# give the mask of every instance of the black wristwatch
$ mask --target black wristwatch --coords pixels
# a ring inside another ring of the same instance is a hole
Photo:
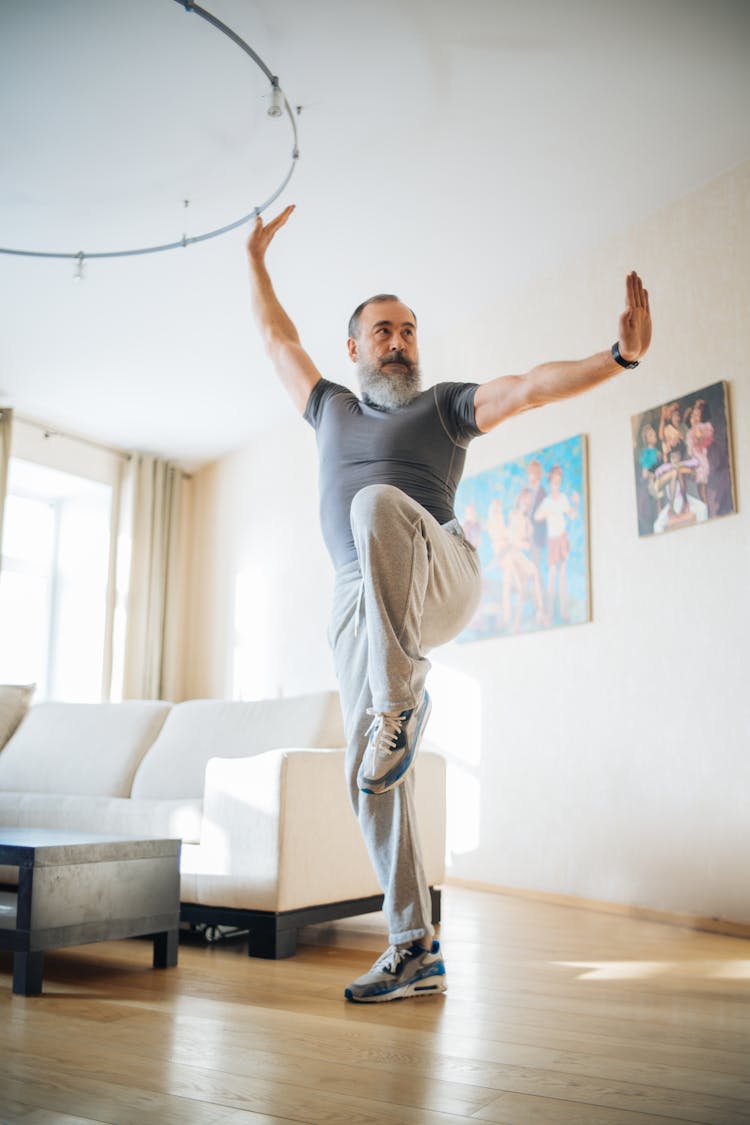
[[[611,352],[613,357],[618,364],[624,368],[629,369],[635,368],[639,365],[639,361],[627,361],[620,354],[618,342],[617,341],[612,345]]]

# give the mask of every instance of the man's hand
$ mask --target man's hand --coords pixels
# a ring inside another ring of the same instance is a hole
[[[286,222],[295,208],[293,204],[288,206],[277,216],[266,224],[264,224],[259,214],[256,218],[247,243],[247,251],[251,262],[258,264],[263,263],[267,249],[277,232]]]
[[[650,346],[652,327],[649,306],[648,293],[637,273],[634,271],[626,277],[626,309],[619,321],[619,353],[628,362],[640,360]]]

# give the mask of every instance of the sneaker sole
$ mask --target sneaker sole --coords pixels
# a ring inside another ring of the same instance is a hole
[[[432,995],[444,994],[447,990],[447,984],[444,974],[436,978],[429,977],[421,980],[413,981],[406,985],[387,992],[369,996],[355,996],[349,988],[345,988],[345,996],[347,1000],[360,1003],[373,1003],[386,1002],[409,998],[417,998]]]
[[[369,795],[380,795],[394,789],[401,783],[413,766],[432,710],[432,702],[430,697],[425,691],[425,706],[415,735],[413,751],[408,761],[402,764],[399,772],[390,779],[388,774],[376,788],[365,787],[359,785],[360,791]]]

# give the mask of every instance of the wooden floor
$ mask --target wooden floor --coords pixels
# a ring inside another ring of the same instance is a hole
[[[5,1123],[100,1122],[169,1125],[298,1122],[332,1125],[457,1125],[462,1122],[658,1125],[687,1121],[721,1125],[750,1122],[750,942],[728,937],[450,887],[445,892],[442,937],[450,987],[446,996],[374,1005],[354,1005],[343,1000],[343,985],[366,969],[383,947],[381,915],[306,930],[297,956],[279,963],[247,959],[243,944],[181,945],[178,969],[153,971],[147,941],[117,942],[50,954],[46,959],[44,996],[26,999],[11,994],[10,957],[0,956],[0,1120]]]

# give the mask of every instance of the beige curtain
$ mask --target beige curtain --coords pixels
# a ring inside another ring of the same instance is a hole
[[[8,408],[0,408],[0,552],[2,547],[3,515],[5,498],[7,487],[8,466],[10,454],[12,419],[12,411]],[[2,557],[0,553],[0,569],[2,565]]]
[[[120,527],[129,529],[130,543],[122,669],[122,698],[175,699],[180,664],[179,637],[182,596],[180,554],[183,473],[175,464],[144,455],[134,455],[129,462],[120,511]]]

